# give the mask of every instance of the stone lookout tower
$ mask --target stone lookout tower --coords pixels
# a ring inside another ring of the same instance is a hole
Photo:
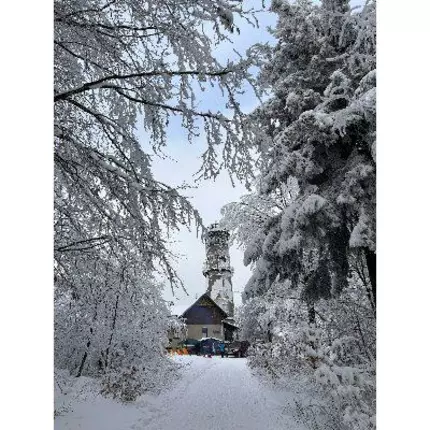
[[[203,270],[203,274],[207,281],[207,288],[206,293],[227,313],[229,317],[233,317],[234,307],[232,281],[233,270],[230,264],[229,245],[229,232],[225,229],[220,228],[216,223],[209,226],[205,237],[206,255],[206,259]]]

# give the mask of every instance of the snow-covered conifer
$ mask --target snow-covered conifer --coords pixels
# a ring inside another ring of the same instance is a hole
[[[320,6],[308,1],[289,2],[279,1],[273,3],[272,8],[280,16],[274,33],[278,42],[261,74],[260,81],[267,86],[273,96],[252,114],[252,119],[260,125],[257,138],[260,142],[262,171],[260,189],[263,194],[269,195],[280,189],[293,177],[298,181],[299,191],[292,203],[263,226],[261,232],[265,238],[260,247],[250,244],[250,248],[259,252],[248,253],[248,260],[257,262],[257,273],[247,286],[246,293],[252,296],[255,288],[260,291],[262,284],[267,286],[274,280],[273,271],[292,280],[292,287],[299,288],[311,300],[338,294],[347,284],[349,252],[354,248],[366,257],[373,290],[376,291],[375,264],[375,161],[374,156],[375,134],[375,51],[374,2],[368,2],[359,13],[349,10],[348,1],[323,1]],[[262,234],[256,234],[258,241],[262,242]]]
[[[297,397],[307,389],[314,401],[310,404],[305,398],[298,400],[297,417],[310,428],[369,429],[375,427],[375,364],[376,248],[375,184],[376,168],[375,152],[376,108],[375,1],[369,1],[359,10],[351,10],[347,0],[329,0],[318,3],[306,0],[289,1],[275,0],[270,6],[278,15],[278,23],[273,31],[278,43],[271,49],[265,48],[266,60],[258,81],[269,91],[269,99],[251,114],[259,156],[260,175],[256,193],[252,197],[252,211],[242,203],[249,201],[249,196],[224,208],[225,223],[233,227],[239,243],[245,247],[244,262],[252,265],[253,273],[245,288],[242,323],[244,335],[254,343],[249,365],[279,381],[286,376],[289,386],[298,386]],[[298,189],[284,205],[278,206],[275,198],[294,179]],[[264,208],[264,218],[255,217],[255,208]]]

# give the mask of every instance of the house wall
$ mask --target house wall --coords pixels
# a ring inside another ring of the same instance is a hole
[[[208,327],[208,332],[207,337],[214,337],[219,339],[224,340],[223,324],[191,324],[187,325],[188,333],[188,339],[195,339],[199,340],[203,337],[202,330],[204,327]]]

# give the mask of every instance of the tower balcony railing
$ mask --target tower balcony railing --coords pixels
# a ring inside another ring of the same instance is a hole
[[[228,262],[224,262],[212,263],[205,262],[203,265],[202,270],[203,274],[207,273],[211,271],[229,271],[233,274],[234,273],[234,269]]]

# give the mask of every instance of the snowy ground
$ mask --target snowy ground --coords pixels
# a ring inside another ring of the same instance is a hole
[[[262,385],[250,372],[244,359],[227,358],[179,357],[175,359],[185,364],[182,378],[170,389],[157,396],[145,396],[134,404],[124,405],[100,397],[71,405],[71,409],[55,419],[55,430],[174,430],[257,430],[261,429],[268,430],[302,430],[289,415],[288,417],[285,406],[289,396],[285,391],[277,392]]]

